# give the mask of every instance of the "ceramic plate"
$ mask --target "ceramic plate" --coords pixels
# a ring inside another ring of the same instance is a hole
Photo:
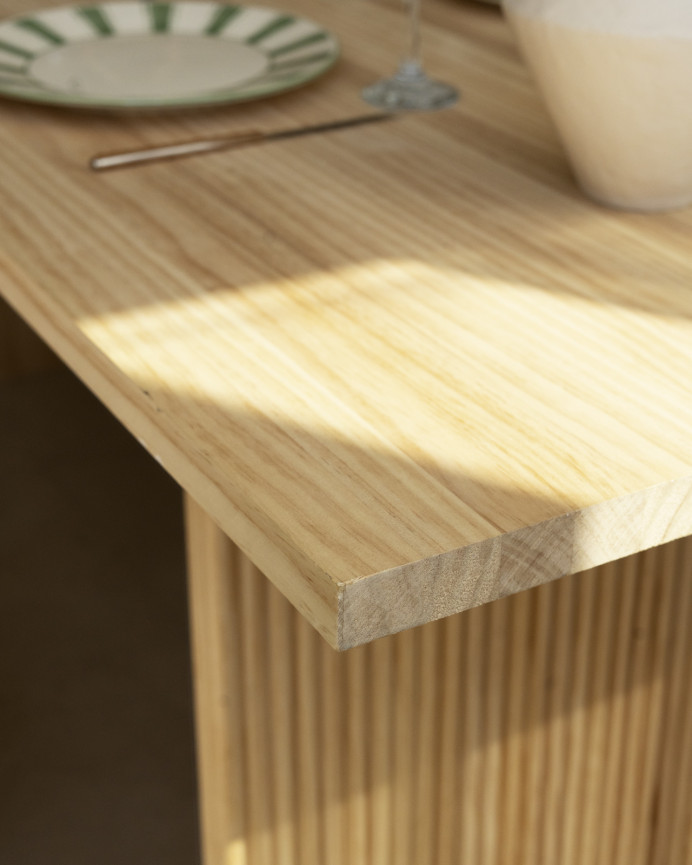
[[[247,100],[276,94],[311,81],[331,67],[338,57],[338,41],[320,26],[308,20],[269,8],[204,2],[116,2],[103,4],[65,7],[36,12],[0,23],[0,95],[36,102],[95,108],[192,106]]]

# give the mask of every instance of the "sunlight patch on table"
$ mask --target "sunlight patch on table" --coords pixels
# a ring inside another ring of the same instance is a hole
[[[673,477],[684,464],[692,411],[684,397],[687,383],[670,381],[668,361],[675,355],[692,360],[692,324],[689,319],[666,320],[645,310],[516,282],[503,281],[411,260],[381,260],[249,286],[223,288],[160,305],[123,310],[81,321],[80,328],[120,370],[157,399],[160,410],[191,415],[206,410],[233,423],[273,425],[305,452],[317,440],[390,457],[431,473],[442,485],[456,489],[481,482],[574,509]],[[651,345],[665,340],[665,354]]]

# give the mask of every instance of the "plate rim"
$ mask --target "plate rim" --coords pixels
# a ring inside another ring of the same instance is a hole
[[[258,100],[286,93],[313,82],[330,70],[341,57],[341,43],[337,36],[329,29],[313,19],[291,11],[262,3],[229,2],[225,0],[210,0],[209,5],[218,9],[263,10],[277,17],[290,16],[296,22],[304,22],[312,25],[325,35],[326,43],[320,63],[312,59],[313,68],[307,73],[290,75],[278,82],[262,85],[262,80],[268,75],[266,71],[239,84],[177,97],[94,97],[60,89],[53,90],[33,81],[30,87],[21,88],[20,84],[10,86],[3,78],[4,70],[0,63],[0,98],[54,107],[99,110],[156,110],[211,107]],[[189,0],[87,0],[31,10],[0,19],[0,28],[30,19],[39,19],[46,13],[119,6],[154,7],[173,7],[202,5]],[[162,32],[147,29],[138,34],[119,34],[124,35],[180,36],[186,34]],[[117,39],[118,33],[105,34],[94,31],[93,36],[80,41],[95,41],[102,38]],[[34,56],[44,56],[63,47],[65,43],[51,45],[47,41],[47,49]],[[220,38],[216,32],[208,38]],[[243,40],[228,40],[242,44]]]

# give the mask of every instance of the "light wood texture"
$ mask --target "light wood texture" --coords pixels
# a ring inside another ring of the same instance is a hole
[[[425,47],[431,72],[461,85],[464,99],[452,110],[220,155],[103,175],[88,173],[87,162],[94,153],[196,136],[324,121],[361,113],[360,87],[394,66],[404,40],[405,18],[385,5],[292,0],[290,7],[331,27],[343,41],[343,60],[322,81],[280,98],[225,109],[157,115],[81,113],[3,103],[0,107],[0,291],[333,646],[347,648],[687,534],[692,531],[692,403],[689,376],[692,361],[691,212],[649,217],[607,212],[586,201],[575,188],[550,124],[497,11],[478,4],[429,2]],[[13,0],[2,7],[7,14],[26,5]]]
[[[460,865],[556,865],[689,865],[692,847],[692,540],[686,539],[343,653],[334,653],[193,502],[188,502],[189,548],[207,551],[191,561],[190,579],[197,691],[202,793],[207,820],[204,836],[206,865]]]

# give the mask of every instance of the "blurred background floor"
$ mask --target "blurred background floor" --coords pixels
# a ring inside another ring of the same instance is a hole
[[[61,369],[0,385],[0,865],[198,865],[198,848],[192,707],[180,490],[163,470],[69,372]]]

